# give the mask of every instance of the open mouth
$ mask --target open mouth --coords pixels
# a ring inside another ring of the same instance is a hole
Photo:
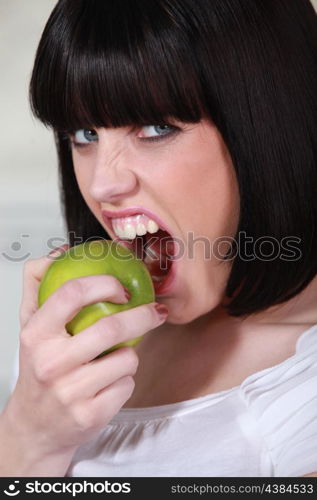
[[[165,224],[151,211],[143,207],[138,206],[114,211],[102,209],[102,216],[106,226],[110,228],[114,236],[115,241],[119,243],[133,251],[137,258],[142,260],[148,269],[153,282],[156,295],[162,295],[169,291],[176,275],[175,268],[176,241],[172,236]]]
[[[160,228],[159,231],[154,234],[147,234],[143,236],[143,252],[142,259],[150,273],[156,289],[161,289],[171,270],[173,262],[171,261],[174,254],[174,244],[173,239],[170,234]]]
[[[126,239],[118,238],[118,242],[131,249],[140,260],[141,258],[149,271],[153,281],[155,292],[157,294],[162,293],[167,286],[172,276],[173,258],[175,247],[172,236],[165,230],[160,229],[153,234],[147,233],[142,236],[137,236],[133,239]]]

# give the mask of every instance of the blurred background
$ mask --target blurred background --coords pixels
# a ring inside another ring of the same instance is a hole
[[[2,115],[0,141],[0,166],[1,172],[0,195],[0,274],[1,278],[0,295],[0,315],[1,319],[0,340],[0,411],[9,396],[14,361],[18,348],[19,324],[19,310],[22,294],[22,275],[23,265],[26,260],[44,255],[54,246],[59,246],[67,240],[59,204],[59,199],[56,156],[52,133],[34,119],[31,114],[28,103],[28,86],[36,48],[46,21],[57,0],[0,0],[0,66],[1,70],[0,91],[0,107]],[[313,5],[317,8],[317,0],[312,0]]]
[[[1,171],[0,194],[0,284],[0,315],[2,319],[0,334],[0,410],[4,405],[9,393],[13,362],[18,349],[19,323],[19,309],[22,293],[22,277],[23,265],[26,260],[48,254],[50,239],[55,241],[55,246],[59,246],[66,241],[59,203],[56,154],[52,133],[32,117],[28,102],[28,87],[36,49],[46,21],[57,0],[11,0],[0,0],[0,66],[1,70],[0,89],[1,128],[0,141],[0,167]]]

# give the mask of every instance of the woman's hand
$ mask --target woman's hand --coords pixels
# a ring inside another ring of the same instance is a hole
[[[76,278],[65,283],[49,297],[41,307],[37,308],[37,297],[39,284],[46,270],[51,263],[52,254],[42,258],[29,260],[25,265],[23,295],[20,311],[21,334],[20,339],[20,368],[18,381],[2,417],[6,427],[14,432],[24,459],[22,468],[17,475],[27,475],[29,457],[30,474],[40,475],[35,463],[37,457],[54,457],[54,463],[59,462],[56,457],[63,456],[63,466],[44,471],[44,475],[65,472],[77,447],[96,436],[97,432],[107,424],[129,398],[134,390],[133,376],[137,370],[138,358],[134,349],[130,347],[122,347],[98,359],[94,358],[115,344],[126,341],[154,329],[167,319],[158,314],[154,303],[140,306],[101,319],[75,336],[70,336],[64,327],[84,305],[106,300],[121,304],[127,301],[124,288],[117,279],[109,275],[98,275]],[[11,470],[5,470],[9,476]]]

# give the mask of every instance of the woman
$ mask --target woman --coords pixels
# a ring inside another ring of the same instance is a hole
[[[289,476],[317,475],[317,423],[316,396],[317,359],[316,164],[316,17],[309,0],[104,0],[59,0],[48,21],[36,55],[30,90],[33,113],[55,132],[59,158],[62,198],[70,245],[90,238],[133,239],[137,232],[163,236],[157,229],[165,229],[174,239],[171,274],[160,273],[163,283],[154,278],[157,302],[106,317],[72,338],[65,332],[65,325],[83,305],[101,300],[127,301],[122,285],[112,276],[92,276],[65,283],[41,308],[37,308],[38,285],[53,256],[30,260],[25,267],[24,291],[20,314],[21,326],[20,368],[17,384],[0,420],[1,440],[11,452],[0,469],[2,475],[133,476]],[[142,333],[146,336],[136,348],[121,348],[96,361],[97,353]],[[167,259],[162,249],[159,263],[163,269]],[[153,253],[145,261],[152,272]]]

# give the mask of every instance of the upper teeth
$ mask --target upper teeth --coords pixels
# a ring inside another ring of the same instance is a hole
[[[113,229],[116,235],[120,238],[134,239],[136,236],[140,236],[144,235],[148,232],[152,234],[158,231],[159,227],[155,221],[142,214],[142,215],[131,216],[123,218],[112,218]]]

